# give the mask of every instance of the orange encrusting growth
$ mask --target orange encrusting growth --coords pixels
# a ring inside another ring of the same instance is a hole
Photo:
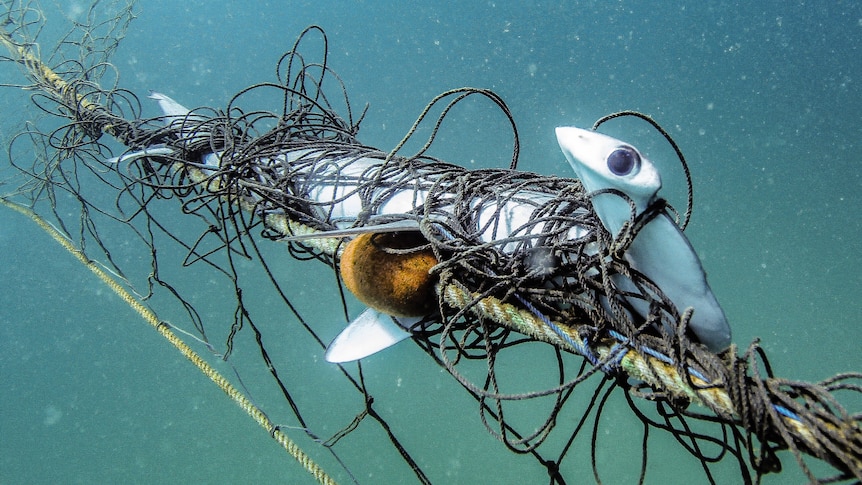
[[[427,243],[418,232],[396,232],[395,233],[363,234],[350,241],[342,253],[340,264],[340,272],[346,287],[362,302],[374,309],[393,316],[410,317],[424,316],[432,312],[436,305],[434,290],[435,277],[429,272],[438,262],[430,248],[417,249],[413,251],[404,251],[423,246]]]

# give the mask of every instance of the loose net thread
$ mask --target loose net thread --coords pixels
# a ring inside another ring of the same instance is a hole
[[[440,316],[415,334],[413,338],[479,400],[483,422],[513,451],[535,454],[548,468],[553,480],[564,481],[557,468],[566,450],[554,460],[543,459],[536,451],[554,427],[557,415],[576,386],[602,372],[612,386],[596,402],[599,413],[612,388],[621,387],[630,395],[654,401],[664,422],[655,421],[631,405],[646,426],[669,430],[703,465],[711,480],[701,442],[720,444],[721,453],[736,457],[745,481],[752,481],[747,465],[758,475],[780,469],[775,452],[788,447],[812,482],[817,479],[802,457],[811,454],[835,467],[838,479],[861,479],[859,416],[847,413],[832,396],[837,391],[861,392],[858,374],[840,375],[816,385],[774,378],[757,341],[740,357],[733,348],[718,357],[690,340],[686,325],[691,313],[677,310],[655,285],[621,258],[640,227],[665,208],[660,202],[626,226],[615,240],[601,227],[579,181],[506,170],[471,171],[424,156],[434,134],[416,156],[406,157],[361,145],[343,85],[330,71],[324,54],[322,63],[307,63],[297,50],[304,33],[276,69],[280,83],[256,85],[236,95],[225,111],[197,110],[162,127],[160,120],[141,120],[137,97],[119,90],[98,88],[84,62],[57,75],[26,55],[31,48],[8,37],[13,59],[24,66],[36,85],[59,106],[49,110],[73,121],[42,139],[34,132],[30,138],[61,154],[45,166],[21,167],[38,182],[27,191],[36,199],[59,189],[75,193],[90,210],[76,183],[76,170],[90,169],[119,190],[116,206],[137,208],[125,219],[144,218],[149,232],[159,219],[148,208],[158,198],[179,198],[184,211],[211,223],[211,231],[187,246],[189,264],[199,261],[216,266],[236,282],[235,267],[223,268],[208,258],[216,252],[259,257],[254,234],[275,240],[353,225],[372,225],[390,220],[380,209],[397,197],[411,194],[414,209],[398,217],[414,219],[440,262],[436,269]],[[536,393],[504,394],[498,384],[494,366],[502,351],[535,338],[584,357],[585,365],[573,377],[561,370],[559,386]],[[524,434],[510,427],[504,416],[504,402],[545,396],[555,396],[554,408],[535,432]],[[134,157],[121,169],[101,162],[110,151],[98,142],[101,133],[112,135],[132,151],[154,146],[168,147],[172,153]],[[325,237],[289,243],[292,255],[338,265],[340,240]],[[246,112],[239,108],[245,94],[269,90],[283,100],[282,113]],[[515,204],[532,206],[529,224],[505,230],[503,209]],[[444,94],[434,102],[449,103],[442,113],[467,96],[486,95],[509,115],[499,98],[487,91],[467,89]],[[341,119],[325,94],[324,81],[334,77],[341,91],[349,118]],[[687,426],[685,418],[718,422],[724,438],[698,435]],[[459,372],[463,361],[484,360],[488,365],[487,378],[478,383]],[[226,345],[229,356],[234,334],[245,324],[255,327],[243,310],[241,290],[237,282],[238,318]],[[361,201],[362,210],[355,218],[339,215],[338,206],[353,197]],[[634,319],[628,301],[633,297],[649,302],[649,317]],[[613,275],[623,275],[639,289],[637,296],[622,292],[613,285]],[[427,479],[390,432],[390,437],[422,481]],[[261,353],[288,401],[292,401],[262,346]],[[209,166],[201,156],[219,152],[222,163]],[[690,402],[709,408],[712,417],[690,411]],[[201,243],[211,235],[223,242],[206,250]],[[320,196],[320,187],[334,188],[331,197]],[[583,228],[578,238],[569,238],[571,227]],[[56,163],[68,155],[76,164]],[[570,444],[584,424],[583,419],[571,436]],[[89,229],[92,240],[99,241],[97,231]],[[315,331],[296,314],[309,333]],[[369,401],[366,413],[375,416]]]

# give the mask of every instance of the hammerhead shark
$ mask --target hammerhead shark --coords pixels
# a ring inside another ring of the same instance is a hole
[[[662,178],[653,163],[632,146],[614,138],[593,131],[572,127],[557,127],[556,134],[560,148],[591,198],[592,205],[604,228],[616,239],[626,222],[632,222],[656,201]],[[672,217],[663,209],[641,227],[623,255],[633,268],[648,277],[674,304],[681,312],[690,307],[694,310],[688,326],[699,341],[713,352],[720,352],[730,345],[731,331],[725,315],[709,285],[700,260],[688,240]],[[392,316],[374,308],[368,308],[348,325],[330,344],[325,357],[330,362],[348,362],[369,356],[411,336],[410,329],[424,321],[422,316]],[[350,237],[365,233],[418,231],[418,223],[410,219],[368,226],[339,229],[302,236],[288,236],[285,240],[297,240],[308,237]],[[158,101],[167,123],[175,123],[189,115],[190,111],[166,95],[154,92],[151,97]],[[115,163],[147,156],[170,155],[174,150],[164,146],[155,146],[136,152],[124,154],[110,161]],[[515,205],[505,212],[510,220],[500,221],[502,227],[514,228],[522,225],[532,209]],[[413,207],[401,207],[405,199],[420,204],[427,194],[418,193],[397,199],[389,204],[385,212],[407,212]],[[645,300],[631,297],[629,304],[641,317],[646,317],[649,310]],[[346,216],[361,210],[352,200],[346,199],[335,208]],[[221,153],[207,153],[202,156],[202,166],[219,167]],[[636,291],[633,283],[621,275],[614,275],[614,284],[626,291]],[[570,234],[583,234],[576,226]],[[491,234],[483,234],[483,239],[492,238]]]

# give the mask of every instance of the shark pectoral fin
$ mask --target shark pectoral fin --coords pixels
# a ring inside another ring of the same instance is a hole
[[[423,318],[419,317],[393,317],[373,309],[368,308],[348,325],[329,345],[325,354],[325,360],[332,363],[343,363],[358,360],[385,349],[412,336],[406,329],[411,328]]]

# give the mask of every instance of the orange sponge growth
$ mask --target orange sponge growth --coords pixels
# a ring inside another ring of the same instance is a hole
[[[431,249],[410,249],[419,248],[427,243],[419,232],[401,232],[370,234],[362,234],[349,242],[342,254],[340,265],[340,272],[345,285],[357,298],[368,306],[386,314],[405,317],[417,317],[429,314],[436,306],[434,287],[435,278],[428,271],[438,263]]]

